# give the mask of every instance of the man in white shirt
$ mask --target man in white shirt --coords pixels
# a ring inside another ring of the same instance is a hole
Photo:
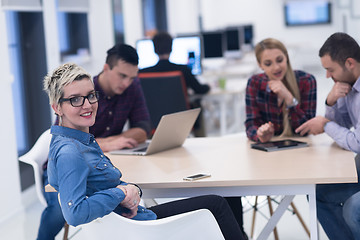
[[[326,101],[326,112],[325,117],[321,116],[317,116],[309,120],[295,130],[299,135],[327,133],[341,147],[359,154],[360,152],[360,48],[357,42],[351,37],[344,33],[334,33],[325,42],[319,51],[319,55],[323,66],[326,70],[326,76],[332,78],[334,82],[334,86],[328,95]],[[323,184],[317,185],[316,190],[318,218],[329,239],[360,239],[360,195],[355,193],[360,192],[360,183],[353,184]],[[360,154],[356,158],[358,177],[360,172]]]

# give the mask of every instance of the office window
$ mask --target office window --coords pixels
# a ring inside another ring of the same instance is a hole
[[[156,32],[161,31],[167,31],[167,22],[166,5],[166,1],[164,0],[142,0],[143,16],[144,35],[147,36],[152,37]]]
[[[122,0],[113,0],[113,17],[115,37],[115,42],[118,43],[124,43],[124,26],[123,13]]]
[[[63,12],[58,12],[58,19],[59,37],[61,56],[61,62],[67,62],[71,61],[80,64],[83,62],[88,60],[90,54],[88,26],[87,17],[87,13]]]
[[[16,134],[17,150],[19,154],[25,153],[28,148],[27,135],[26,129],[27,127],[26,122],[25,107],[24,86],[22,82],[23,75],[22,72],[21,51],[20,44],[19,32],[16,30],[19,26],[17,15],[14,11],[6,11],[6,21],[8,26],[7,30],[8,42],[8,46],[10,61],[10,65],[12,74],[14,78],[12,86],[12,91],[14,106],[15,123],[16,129]]]
[[[21,155],[27,152],[44,130],[50,127],[51,123],[50,110],[47,96],[43,89],[42,79],[47,73],[46,65],[45,43],[42,12],[20,12],[6,11],[6,19],[8,27],[9,56],[12,68],[11,70],[14,80],[12,87],[14,106],[17,145],[18,155]],[[32,169],[28,164],[20,163],[21,188],[23,190],[32,185],[34,181]]]

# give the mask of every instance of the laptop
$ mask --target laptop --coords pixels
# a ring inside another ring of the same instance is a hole
[[[305,142],[303,142],[290,139],[283,139],[285,140],[273,141],[272,141],[264,143],[259,143],[251,144],[251,146],[252,148],[260,150],[269,152],[296,148],[306,147],[309,145]]]
[[[189,110],[163,115],[159,123],[151,140],[146,141],[145,143],[139,144],[136,148],[126,149],[117,150],[108,152],[111,154],[134,155],[147,155],[163,151],[182,146],[185,140],[189,135],[198,116],[201,110],[200,108],[199,108]]]

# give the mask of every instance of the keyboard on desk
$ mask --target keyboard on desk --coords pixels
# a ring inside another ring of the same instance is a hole
[[[145,147],[138,149],[134,150],[134,152],[146,152],[146,151],[148,147],[147,145],[146,147]]]

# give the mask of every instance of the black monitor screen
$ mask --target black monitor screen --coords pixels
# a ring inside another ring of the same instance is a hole
[[[240,50],[241,46],[240,45],[240,41],[239,30],[238,28],[234,28],[232,29],[226,29],[225,33],[226,37],[226,50],[231,51],[236,50]]]
[[[322,0],[302,1],[304,0],[293,0],[287,2],[284,9],[285,13],[285,22],[287,26],[298,26],[302,25],[323,24],[327,24],[331,23],[331,5],[328,1]]]
[[[202,34],[203,38],[204,54],[204,58],[214,58],[223,57],[224,43],[224,41],[223,32],[218,31],[220,32],[203,32]]]
[[[244,43],[247,44],[252,44],[253,42],[253,26],[251,25],[245,25],[244,28]]]

